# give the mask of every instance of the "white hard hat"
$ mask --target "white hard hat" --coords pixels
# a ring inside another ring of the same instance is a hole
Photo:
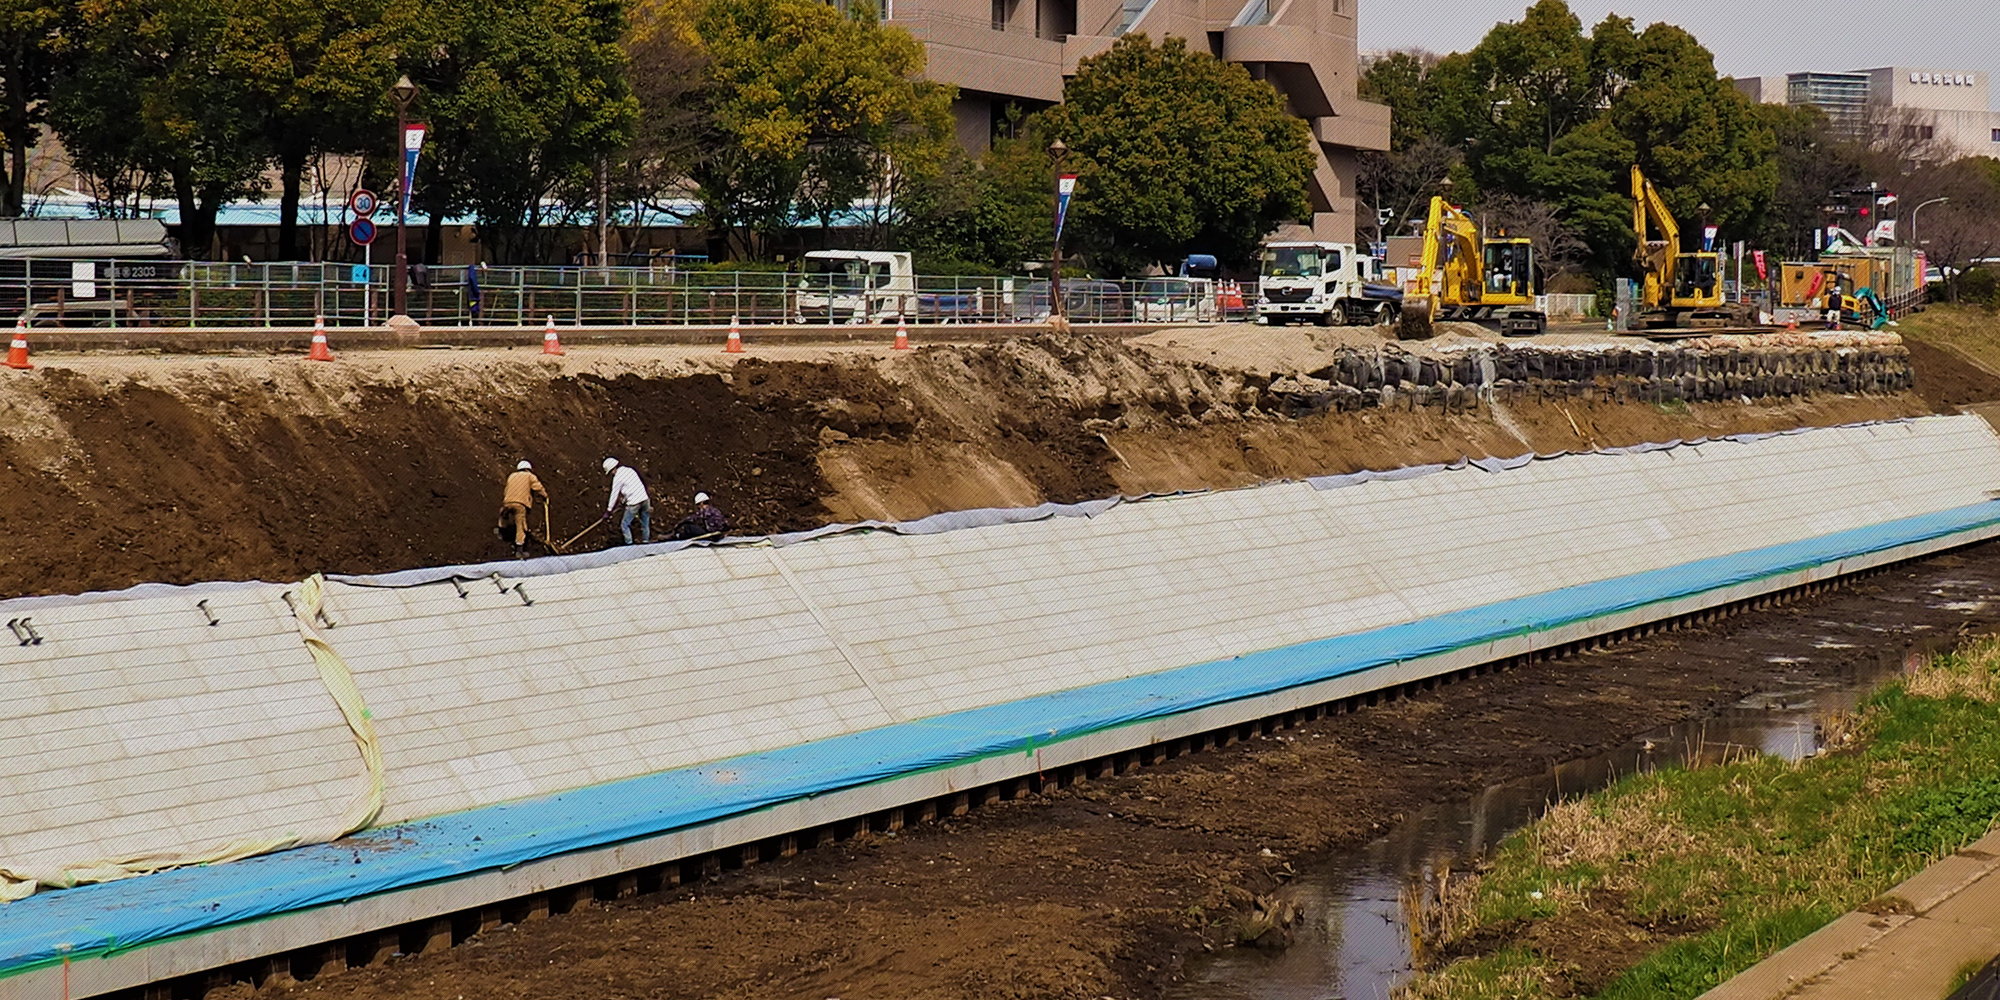
[[[697,492],[694,496],[693,502],[698,504],[706,502],[710,499],[708,494],[704,492]]]
[[[618,467],[619,463],[615,458],[608,457],[603,460],[602,466],[603,470],[608,473]]]
[[[532,467],[530,462],[526,460],[521,460],[517,465],[517,471],[523,471],[530,470]]]

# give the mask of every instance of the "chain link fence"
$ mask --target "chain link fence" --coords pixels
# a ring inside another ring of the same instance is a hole
[[[917,277],[885,280],[782,272],[686,270],[667,267],[459,267],[412,268],[406,313],[423,326],[537,326],[552,316],[562,326],[702,326],[801,323],[1037,323],[1049,318],[1049,281],[1015,277]],[[242,263],[175,261],[80,261],[0,259],[0,307],[36,326],[209,327],[303,327],[322,317],[329,326],[379,326],[388,316],[392,266],[319,263]],[[1210,323],[1254,318],[1255,284],[1152,277],[1126,281],[1067,279],[1061,284],[1066,315],[1080,323]]]

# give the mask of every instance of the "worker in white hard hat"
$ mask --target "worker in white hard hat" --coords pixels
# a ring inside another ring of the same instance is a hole
[[[697,492],[693,498],[695,508],[692,513],[677,524],[671,540],[683,540],[720,537],[730,526],[726,517],[712,502],[708,494],[704,492]]]
[[[635,518],[640,522],[640,541],[650,543],[650,497],[637,472],[628,466],[622,466],[616,458],[606,457],[601,468],[613,477],[605,517],[607,523],[622,509],[620,525],[625,545],[634,544],[632,524]]]
[[[533,471],[530,461],[521,460],[506,480],[497,530],[502,540],[506,540],[506,530],[511,523],[514,530],[513,537],[515,558],[523,558],[526,554],[525,542],[527,537],[528,513],[534,504],[534,498],[539,496],[545,504],[548,499],[548,493]]]

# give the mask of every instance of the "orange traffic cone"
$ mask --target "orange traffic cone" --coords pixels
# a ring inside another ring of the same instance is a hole
[[[330,350],[325,330],[323,316],[316,318],[315,327],[308,358],[317,361],[331,361],[336,360]]]
[[[1788,315],[1785,328],[1789,331],[1796,331],[1798,328],[1796,314]]]
[[[548,315],[546,323],[542,354],[546,355],[563,356],[565,352],[560,344],[553,315]]]
[[[742,353],[743,349],[737,316],[732,316],[732,319],[725,348],[725,353]]]
[[[13,369],[26,370],[33,367],[29,360],[29,351],[26,333],[25,319],[17,319],[17,323],[6,361],[6,366]]]
[[[898,326],[896,331],[892,350],[911,350],[905,321],[899,316]]]

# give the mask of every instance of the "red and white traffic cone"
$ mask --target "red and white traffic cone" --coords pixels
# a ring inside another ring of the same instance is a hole
[[[545,355],[562,356],[565,352],[559,341],[555,322],[552,315],[548,315],[546,322],[542,353]]]
[[[325,330],[324,317],[316,317],[314,331],[308,356],[309,360],[330,362],[336,359],[331,352]]]
[[[17,323],[5,363],[7,367],[19,370],[27,370],[33,367],[29,360],[29,349],[27,339],[25,318],[19,318]]]
[[[905,321],[900,315],[892,349],[897,350],[911,350]]]
[[[725,348],[725,353],[743,353],[743,347],[740,332],[738,318],[733,315]]]

